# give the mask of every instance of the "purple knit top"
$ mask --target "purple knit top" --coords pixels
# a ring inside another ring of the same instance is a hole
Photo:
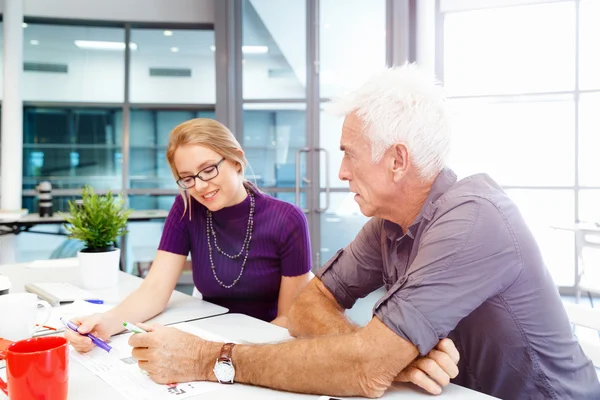
[[[254,190],[255,203],[254,226],[247,261],[242,276],[235,286],[229,289],[222,287],[215,278],[211,269],[208,251],[206,228],[207,208],[191,198],[192,220],[185,210],[182,196],[177,196],[166,220],[160,244],[158,249],[180,255],[191,254],[194,284],[202,294],[205,300],[228,308],[231,313],[242,313],[267,321],[273,320],[277,314],[279,290],[282,276],[298,276],[311,271],[311,248],[306,217],[298,207]],[[228,254],[236,254],[240,251],[245,237],[250,208],[250,198],[248,195],[242,203],[213,212],[213,224],[219,247]],[[213,241],[212,246],[212,255],[217,275],[224,284],[230,285],[240,273],[243,256],[237,259],[228,258],[217,251]]]

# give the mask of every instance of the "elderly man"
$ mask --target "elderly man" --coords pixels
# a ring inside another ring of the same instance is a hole
[[[339,174],[342,180],[347,180],[363,215],[373,217],[350,244],[334,256],[298,296],[289,314],[289,332],[300,339],[279,344],[256,346],[213,343],[181,333],[179,342],[161,340],[169,328],[157,327],[153,332],[134,336],[129,340],[142,367],[157,381],[201,379],[240,382],[291,391],[337,395],[379,397],[418,355],[427,355],[443,337],[451,337],[460,353],[458,384],[506,399],[600,399],[600,386],[593,367],[574,338],[559,296],[545,267],[538,246],[515,205],[488,175],[477,175],[458,181],[455,174],[445,166],[450,138],[446,107],[440,89],[422,76],[413,64],[383,71],[354,92],[334,103],[332,109],[345,117],[340,145],[344,155]],[[372,320],[364,327],[353,326],[345,317],[342,311],[382,285],[388,291],[375,305]],[[414,375],[423,374],[422,368],[411,369]],[[168,361],[175,354],[177,363]]]

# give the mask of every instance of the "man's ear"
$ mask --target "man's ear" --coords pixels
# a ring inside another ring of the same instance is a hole
[[[406,174],[409,164],[409,155],[407,146],[403,143],[398,143],[390,149],[391,154],[392,174],[395,183]]]

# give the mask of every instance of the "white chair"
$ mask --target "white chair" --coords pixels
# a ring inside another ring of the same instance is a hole
[[[576,239],[576,249],[579,261],[580,268],[577,272],[576,283],[576,303],[579,303],[581,292],[587,292],[590,302],[593,308],[592,293],[600,294],[600,286],[598,286],[598,276],[600,276],[600,265],[593,266],[590,262],[586,263],[586,258],[584,255],[584,250],[600,250],[600,227],[584,223],[578,223],[575,231]]]
[[[600,331],[600,310],[595,309],[576,304],[568,303],[563,303],[568,316],[569,320],[573,325],[590,329],[596,331],[595,334],[588,337],[583,335],[578,335],[579,342],[584,352],[592,361],[600,378],[600,339],[598,336],[598,331]]]

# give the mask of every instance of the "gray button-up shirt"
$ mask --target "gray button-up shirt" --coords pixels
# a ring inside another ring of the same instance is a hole
[[[457,182],[456,175],[446,168],[438,176],[418,217],[404,235],[401,227],[388,221],[373,217],[346,248],[338,252],[317,274],[342,307],[350,308],[356,300],[385,285],[387,292],[375,305],[373,314],[398,335],[414,344],[422,355],[426,355],[442,338],[451,337],[460,352],[459,374],[454,383],[505,399],[600,399],[600,384],[591,361],[585,356],[572,333],[567,316],[556,288],[545,265],[535,240],[516,206],[489,176],[482,174],[469,177]]]

